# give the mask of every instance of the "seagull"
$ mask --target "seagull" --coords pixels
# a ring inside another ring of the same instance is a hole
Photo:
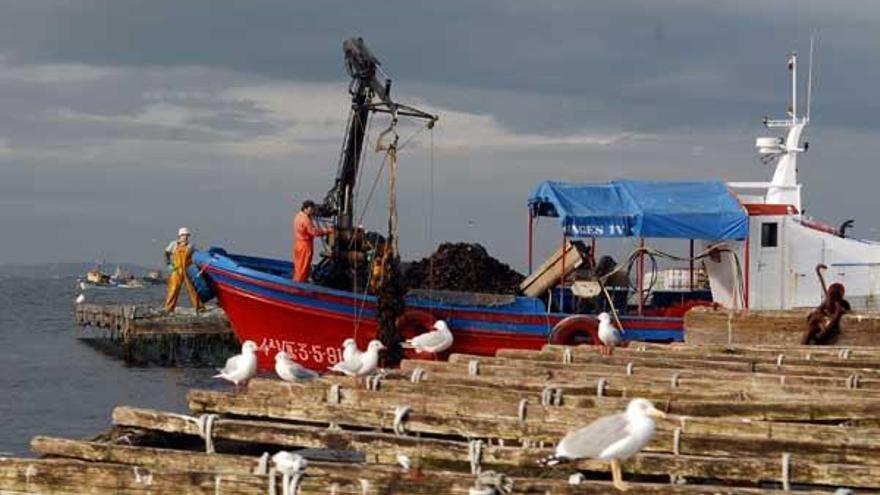
[[[81,293],[76,297],[75,302],[78,305],[84,303],[86,299],[84,294]]]
[[[562,462],[588,458],[603,460],[610,460],[613,483],[618,490],[624,491],[628,489],[622,478],[620,461],[628,458],[638,452],[649,443],[655,432],[654,418],[665,418],[665,414],[655,408],[651,402],[645,399],[637,398],[629,402],[625,412],[599,418],[587,426],[571,431],[559,442],[553,455],[539,461],[540,464],[551,466]]]
[[[275,354],[275,371],[282,380],[289,382],[301,381],[314,379],[318,377],[318,373],[310,369],[304,367],[298,363],[292,360],[286,352],[282,351]]]
[[[308,464],[307,460],[301,455],[284,451],[280,451],[275,454],[271,458],[276,470],[282,473],[282,494],[296,494],[302,476]],[[291,487],[291,481],[293,481],[293,487]]]
[[[603,345],[601,351],[602,355],[612,355],[614,347],[619,346],[623,341],[622,333],[612,324],[610,315],[606,312],[602,312],[598,316],[599,323],[598,336]]]
[[[345,374],[347,376],[358,378],[372,374],[377,369],[379,357],[378,352],[386,348],[380,341],[375,339],[370,341],[366,351],[359,355],[355,355],[348,359],[344,359],[329,369]]]
[[[351,338],[348,338],[343,341],[342,345],[343,351],[343,361],[346,361],[350,359],[354,356],[360,356],[364,353],[358,349],[355,339]]]
[[[413,348],[416,353],[432,353],[436,354],[444,351],[451,347],[453,343],[453,335],[445,321],[441,320],[437,320],[433,326],[434,330],[428,332],[407,340],[403,345],[404,348]]]
[[[247,340],[242,345],[242,353],[231,357],[227,360],[224,369],[219,369],[220,373],[214,375],[214,378],[222,378],[233,383],[237,393],[241,384],[245,390],[249,380],[255,376],[257,367],[257,358],[255,354],[257,346],[253,341]]]

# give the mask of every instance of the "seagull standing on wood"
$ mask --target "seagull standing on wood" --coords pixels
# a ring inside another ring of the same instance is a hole
[[[364,353],[358,349],[355,339],[351,338],[348,338],[343,341],[342,346],[343,352],[342,357],[343,361],[348,360],[355,356],[360,356]]]
[[[257,358],[255,354],[257,346],[253,341],[247,340],[242,345],[242,350],[240,354],[230,357],[226,362],[225,367],[213,378],[222,378],[233,383],[235,386],[235,392],[240,392],[240,384],[245,391],[249,380],[255,376],[257,368]]]
[[[333,371],[339,372],[351,377],[358,378],[369,375],[377,370],[379,358],[379,351],[386,348],[380,341],[373,339],[368,345],[367,350],[359,355],[353,355],[348,359],[344,359],[330,368]]]
[[[655,432],[654,418],[665,418],[665,413],[656,409],[651,402],[645,399],[637,398],[629,402],[625,412],[609,416],[600,417],[587,426],[569,432],[559,443],[554,454],[540,461],[540,464],[551,466],[562,462],[588,458],[603,460],[610,460],[613,483],[618,490],[625,491],[629,487],[623,482],[620,462],[637,453],[649,443]]]
[[[599,323],[598,336],[603,345],[600,351],[603,355],[611,355],[615,347],[623,343],[623,337],[621,331],[612,324],[610,315],[606,312],[602,312],[598,316]]]
[[[403,348],[410,348],[414,349],[416,353],[430,353],[437,354],[446,350],[452,346],[453,342],[453,335],[445,321],[441,320],[437,320],[433,326],[434,330],[430,331],[407,340],[403,344]]]
[[[292,360],[286,352],[282,351],[275,354],[275,371],[282,380],[289,382],[302,381],[314,379],[319,376],[317,372],[307,368]]]

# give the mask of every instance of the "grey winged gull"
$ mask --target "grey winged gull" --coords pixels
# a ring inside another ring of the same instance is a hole
[[[645,399],[636,398],[629,402],[625,412],[598,418],[587,426],[571,431],[558,443],[554,454],[538,462],[550,466],[563,462],[589,458],[610,461],[613,483],[618,490],[625,491],[629,487],[623,482],[620,461],[629,458],[647,445],[653,437],[655,430],[654,418],[663,418],[666,414],[656,409],[651,402]]]
[[[364,353],[358,349],[355,339],[351,338],[348,338],[343,341],[342,345],[343,351],[343,361],[349,360],[354,356],[359,356]]]
[[[351,355],[348,359],[344,359],[330,368],[332,370],[346,375],[352,377],[357,378],[369,375],[375,372],[378,366],[379,356],[379,352],[386,347],[378,340],[370,340],[366,351],[357,355]]]
[[[422,334],[405,341],[403,345],[404,348],[410,348],[414,349],[416,353],[431,353],[436,354],[444,351],[451,347],[453,343],[453,335],[445,321],[441,320],[437,320],[433,326],[434,330]]]
[[[242,350],[240,354],[228,358],[224,367],[218,374],[214,375],[215,378],[222,378],[235,384],[235,391],[238,392],[240,387],[246,388],[249,380],[255,376],[257,368],[257,358],[255,354],[257,346],[253,341],[247,340],[242,345]]]
[[[275,354],[275,370],[278,376],[283,380],[289,382],[302,381],[314,379],[318,377],[318,373],[303,366],[290,358],[286,352],[282,351]]]
[[[623,342],[623,337],[621,331],[612,324],[610,315],[606,312],[603,312],[598,315],[599,324],[598,331],[598,337],[603,344],[602,351],[601,349],[603,355],[612,355],[614,347],[621,345]]]

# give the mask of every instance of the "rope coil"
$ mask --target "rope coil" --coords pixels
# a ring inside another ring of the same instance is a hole
[[[680,455],[680,447],[682,428],[679,427],[674,430],[673,441],[673,453],[676,457]]]
[[[782,465],[782,483],[784,491],[790,491],[790,482],[791,460],[791,453],[783,453],[781,461]]]
[[[847,379],[846,384],[848,389],[858,389],[860,384],[860,375],[856,373],[852,373]]]
[[[633,374],[634,364],[633,362],[628,362],[626,366],[626,374],[627,376],[631,376]]]
[[[784,358],[784,354],[780,353],[777,357],[776,361],[776,365],[777,367],[781,367],[783,364]]]
[[[512,493],[514,484],[513,480],[504,474],[489,470],[484,472],[476,473],[475,485],[469,489],[469,495],[507,495]]]
[[[518,408],[518,417],[521,422],[526,422],[526,417],[528,400],[524,398],[520,400]]]
[[[481,469],[480,462],[481,462],[482,450],[484,443],[482,440],[477,439],[475,440],[470,440],[468,444],[468,457],[471,469],[471,474],[476,475],[480,474]]]
[[[268,452],[264,452],[259,459],[257,465],[255,469],[254,474],[261,475],[267,475],[268,473],[270,456]]]
[[[405,426],[404,421],[407,415],[411,412],[412,408],[409,406],[397,406],[395,408],[394,415],[393,430],[396,435],[401,436],[405,436],[407,433]]]
[[[468,374],[472,376],[476,376],[479,375],[479,361],[477,360],[470,360],[468,364]]]
[[[205,440],[205,452],[210,454],[215,453],[215,450],[213,442],[213,432],[214,422],[220,417],[216,414],[201,414],[196,420],[199,431],[199,436]]]
[[[562,405],[562,401],[563,391],[561,388],[553,387],[546,387],[542,392],[541,402],[542,406],[558,406]]]
[[[604,396],[604,394],[606,386],[606,380],[605,378],[601,378],[597,381],[596,394],[599,398],[600,397]]]
[[[566,347],[563,352],[562,361],[563,364],[571,364],[573,361],[572,351],[570,347]]]
[[[340,404],[340,384],[332,384],[328,390],[328,402],[331,404],[336,404],[336,405]]]
[[[366,382],[368,390],[373,391],[378,391],[380,388],[380,384],[382,379],[382,375],[377,374],[366,377]]]
[[[420,367],[416,367],[412,372],[409,380],[413,383],[420,383],[424,377],[426,373],[424,369]]]
[[[679,386],[680,373],[678,372],[677,372],[672,375],[671,380],[671,386],[674,388],[678,388]]]

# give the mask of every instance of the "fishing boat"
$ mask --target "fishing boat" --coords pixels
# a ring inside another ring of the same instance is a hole
[[[770,183],[725,183],[719,180],[676,182],[618,180],[596,184],[543,182],[528,197],[529,268],[532,272],[533,221],[540,216],[556,217],[562,230],[558,275],[542,295],[498,295],[411,291],[406,297],[406,312],[397,327],[405,339],[428,329],[435,319],[446,320],[455,338],[450,352],[491,355],[501,348],[538,349],[548,343],[597,343],[596,309],[606,309],[614,313],[627,341],[680,342],[683,338],[683,315],[690,307],[710,304],[735,309],[786,309],[817,304],[823,295],[820,281],[812,275],[818,263],[832,267],[831,277],[846,284],[847,296],[871,308],[880,287],[880,245],[846,237],[844,228],[835,228],[803,216],[796,160],[808,147],[800,144],[802,131],[809,121],[809,109],[804,117],[797,114],[797,56],[787,59],[792,75],[792,99],[788,119],[763,121],[768,128],[786,128],[787,138],[758,138],[758,154],[766,161],[776,161],[776,170]],[[342,340],[354,337],[361,348],[377,335],[377,298],[365,290],[347,290],[331,283],[333,270],[316,271],[317,284],[293,282],[291,262],[228,253],[220,247],[195,253],[194,261],[218,299],[239,338],[257,342],[260,368],[271,368],[275,352],[283,350],[307,366],[322,370],[340,360]],[[352,76],[353,109],[336,185],[324,210],[334,217],[347,247],[338,260],[359,259],[351,247],[362,233],[351,227],[353,181],[356,176],[366,119],[375,112],[406,114],[436,122],[437,118],[390,100],[390,80],[381,85],[375,78],[377,62],[360,40],[346,41],[347,69]],[[567,276],[574,267],[564,267],[573,242],[590,243],[582,259],[595,264],[597,238],[636,237],[641,246],[614,270],[635,271],[635,285],[615,288],[625,296],[621,299],[602,283],[577,281]],[[689,287],[669,289],[654,286],[656,270],[646,271],[645,261],[664,254],[647,246],[646,238],[675,238],[689,241],[689,253],[676,259],[688,262]],[[709,291],[694,287],[694,278],[702,269],[708,278]],[[598,302],[585,311],[578,298],[592,298]]]

